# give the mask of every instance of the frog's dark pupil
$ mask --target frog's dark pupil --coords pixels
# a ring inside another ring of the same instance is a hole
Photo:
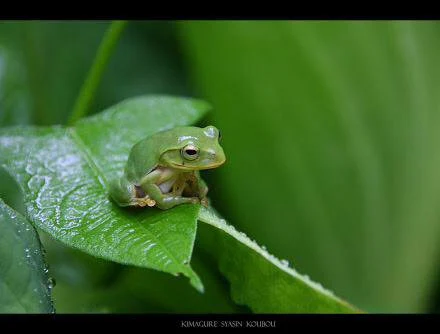
[[[186,153],[189,155],[196,155],[197,153],[197,151],[195,150],[190,149],[186,150]]]

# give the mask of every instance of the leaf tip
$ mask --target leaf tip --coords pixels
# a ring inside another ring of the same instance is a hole
[[[202,294],[205,292],[205,289],[203,284],[201,280],[198,275],[194,272],[191,273],[193,274],[189,276],[190,282],[190,283],[196,290]]]

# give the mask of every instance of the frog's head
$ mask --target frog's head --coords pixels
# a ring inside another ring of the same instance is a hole
[[[173,147],[164,152],[161,156],[160,160],[161,164],[170,167],[187,171],[194,170],[199,170],[216,168],[224,163],[226,159],[223,149],[219,143],[221,137],[220,132],[215,126],[208,126],[204,128],[192,127],[181,127],[173,129],[170,134],[174,143]]]

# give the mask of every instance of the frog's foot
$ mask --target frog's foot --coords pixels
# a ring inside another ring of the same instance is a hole
[[[147,206],[152,207],[156,205],[156,201],[152,199],[149,197],[145,197],[141,198],[136,198],[135,201],[135,205],[142,207],[143,207]]]
[[[201,200],[197,197],[190,197],[191,201],[190,203],[193,204],[197,204],[201,203]]]
[[[209,201],[207,197],[203,197],[205,198],[200,199],[200,204],[204,206],[204,207],[208,207],[209,205]]]

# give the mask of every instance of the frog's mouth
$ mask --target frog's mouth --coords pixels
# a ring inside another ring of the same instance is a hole
[[[191,163],[185,164],[179,164],[173,163],[172,166],[177,169],[185,170],[189,171],[196,170],[201,170],[217,168],[218,167],[225,163],[225,160],[217,162],[211,162],[208,164],[195,166],[190,164]]]

